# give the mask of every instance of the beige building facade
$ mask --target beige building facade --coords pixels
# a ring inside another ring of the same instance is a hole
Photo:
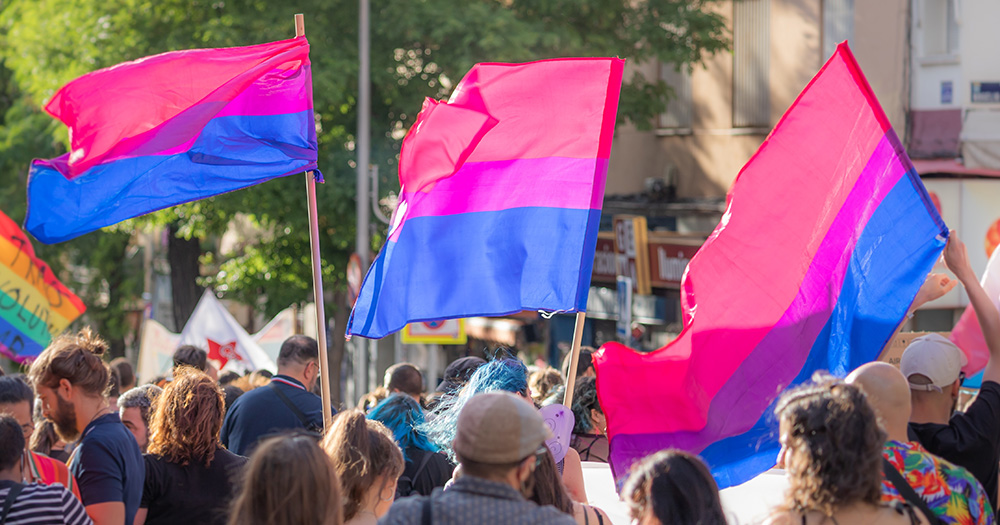
[[[847,40],[900,137],[905,137],[907,89],[905,72],[909,58],[906,40],[908,0],[880,0],[874,3],[857,0],[742,0],[718,5],[720,12],[728,18],[733,44],[731,52],[710,57],[689,72],[678,72],[669,64],[643,64],[643,73],[663,78],[676,91],[666,113],[658,118],[653,130],[645,131],[630,127],[619,128],[611,158],[607,187],[608,197],[641,193],[654,185],[670,187],[677,199],[723,198],[735,177],[790,105],[834,50],[837,42]]]

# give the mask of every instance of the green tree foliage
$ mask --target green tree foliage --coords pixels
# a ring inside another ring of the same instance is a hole
[[[318,190],[324,279],[330,289],[344,286],[344,266],[354,244],[354,153],[358,64],[357,29],[358,2],[354,0],[301,0],[293,5],[275,0],[7,0],[0,9],[0,119],[0,207],[19,220],[23,214],[24,179],[29,158],[51,156],[65,150],[66,132],[38,109],[65,82],[94,69],[168,50],[246,45],[292,37],[294,12],[305,12],[307,35],[310,41],[321,168],[327,180]],[[373,162],[378,163],[384,188],[396,189],[395,164],[401,138],[413,121],[424,97],[444,98],[472,64],[482,61],[527,61],[560,56],[620,56],[633,62],[660,61],[681,66],[698,63],[703,56],[724,50],[729,43],[724,20],[712,0],[374,0],[371,9]],[[205,239],[221,233],[238,213],[266,233],[234,253],[207,253],[205,261],[219,270],[204,282],[244,302],[260,306],[269,314],[309,297],[311,274],[303,176],[296,176],[154,214],[116,228],[123,233],[144,224],[176,224],[181,235]],[[670,90],[662,81],[634,74],[622,91],[620,118],[646,128],[656,114],[664,110]],[[94,242],[105,233],[93,233],[80,240],[91,249],[107,249],[121,256],[120,245]],[[80,259],[80,243],[54,249],[74,251]]]

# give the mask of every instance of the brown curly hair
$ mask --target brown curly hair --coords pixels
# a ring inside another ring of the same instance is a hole
[[[337,414],[326,436],[322,439],[321,446],[332,459],[342,486],[344,501],[344,520],[350,520],[359,512],[363,497],[376,481],[379,476],[384,476],[385,482],[397,480],[404,470],[405,465],[402,453],[389,431],[381,422],[366,419],[364,412],[358,409],[350,409]]]
[[[787,451],[785,461],[790,485],[784,506],[787,510],[802,513],[817,511],[831,517],[837,508],[859,502],[877,505],[880,499],[882,449],[887,436],[879,426],[874,412],[860,389],[823,373],[813,375],[813,382],[787,391],[780,399],[775,411],[782,425],[784,446]]]
[[[148,453],[160,456],[170,462],[186,465],[193,461],[209,466],[214,458],[215,451],[220,447],[219,438],[224,412],[224,396],[219,386],[205,373],[190,367],[180,367],[174,371],[174,380],[168,383],[158,398],[150,426]]]
[[[564,383],[562,374],[557,370],[551,367],[546,367],[532,372],[529,376],[528,383],[532,398],[535,402],[540,404],[551,392],[553,388]]]

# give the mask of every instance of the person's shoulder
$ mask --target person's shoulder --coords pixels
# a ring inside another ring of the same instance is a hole
[[[988,391],[1000,395],[1000,383],[995,381],[991,381],[987,380],[982,382],[980,389],[980,394],[984,391]]]
[[[940,439],[950,441],[946,435],[954,432],[952,425],[947,424],[927,422],[928,423],[909,423],[909,428],[924,446],[930,446],[929,443],[933,443]]]
[[[306,403],[311,405],[314,404],[321,407],[322,401],[320,396],[312,392],[296,386],[292,386],[281,382],[272,382],[271,384],[280,389],[297,403]]]
[[[216,450],[215,459],[227,465],[242,466],[248,462],[248,458],[230,451],[228,449],[220,447]]]
[[[81,447],[85,444],[91,445],[98,443],[107,446],[112,446],[135,443],[135,438],[127,428],[122,423],[117,413],[102,416],[100,423],[92,427],[90,431],[85,431],[84,436],[80,440]]]
[[[893,501],[879,506],[877,513],[874,517],[877,519],[876,523],[894,524],[903,525],[911,525],[915,523],[926,525],[926,520],[921,513],[908,504],[902,501]]]
[[[431,496],[411,496],[394,501],[388,512],[379,520],[379,525],[419,523],[422,521],[422,509],[424,502]]]
[[[791,512],[785,511],[780,511],[770,515],[763,523],[763,525],[792,525],[796,523],[795,518]]]
[[[431,452],[427,451],[422,451],[431,455],[429,462],[436,465],[445,466],[451,470],[453,470],[454,466],[448,458],[446,454],[442,452],[438,451]]]
[[[958,492],[962,494],[967,494],[977,497],[985,492],[984,488],[975,476],[967,469],[938,456],[928,453],[927,455],[934,464],[936,469],[944,479],[945,483],[951,488],[953,493]]]
[[[50,457],[44,454],[32,451],[29,451],[36,462],[49,465],[56,471],[63,473],[68,473],[69,469],[66,464]]]
[[[976,396],[966,410],[966,413],[973,406],[985,404],[1000,405],[1000,383],[993,381],[983,381],[979,390]],[[957,414],[962,414],[962,412],[958,412]]]
[[[235,400],[230,408],[230,411],[235,408],[253,404],[258,402],[261,400],[276,396],[270,387],[259,387],[246,391]]]
[[[558,525],[564,525],[576,524],[575,520],[572,516],[561,511],[550,505],[541,506],[533,505],[535,507],[531,513],[532,518],[529,521],[534,524],[545,525],[549,524]]]
[[[17,501],[21,501],[22,497],[36,502],[53,501],[62,501],[65,496],[73,497],[72,493],[61,484],[56,484],[48,485],[36,482],[36,483],[25,484],[20,495],[18,497]]]

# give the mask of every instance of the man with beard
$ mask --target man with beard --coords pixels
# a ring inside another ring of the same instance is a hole
[[[109,405],[106,394],[109,382],[109,370],[100,358],[108,346],[87,327],[75,335],[65,335],[55,339],[31,366],[29,376],[41,401],[45,417],[54,423],[57,432],[65,442],[80,440],[69,462],[70,471],[77,479],[82,500],[88,514],[97,525],[131,525],[139,506],[145,474],[144,461],[136,441]]]
[[[978,281],[969,263],[965,246],[952,231],[945,252],[945,262],[967,291],[990,352],[990,358],[983,372],[982,386],[978,395],[964,413],[956,413],[955,408],[964,375],[961,371],[968,361],[962,351],[947,339],[935,333],[914,339],[902,354],[899,371],[908,379],[912,405],[909,428],[909,441],[919,441],[929,452],[964,468],[973,474],[984,487],[992,507],[996,509],[998,490],[998,462],[1000,458],[1000,314]]]
[[[25,482],[30,483],[38,482],[48,485],[60,483],[72,492],[76,497],[80,498],[77,483],[67,468],[66,464],[42,454],[36,453],[30,450],[27,445],[35,427],[32,415],[32,405],[34,398],[34,394],[30,386],[19,377],[0,377],[0,415],[7,415],[13,417],[21,427],[25,445],[22,461],[22,473]]]

